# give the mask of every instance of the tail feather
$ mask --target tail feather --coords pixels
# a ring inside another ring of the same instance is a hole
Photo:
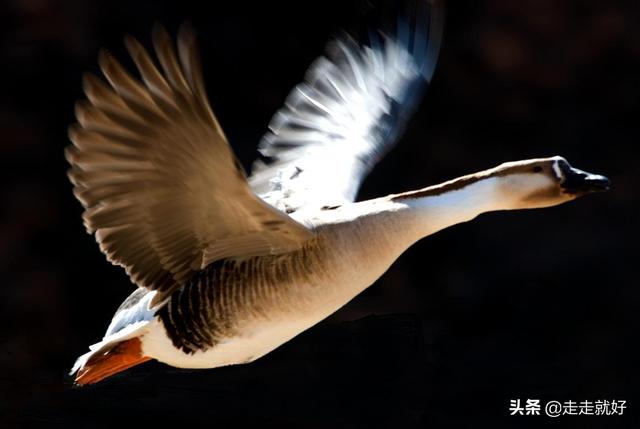
[[[152,358],[143,355],[141,347],[141,341],[137,336],[117,343],[112,343],[83,355],[78,359],[72,370],[72,374],[76,373],[75,383],[82,386],[96,383],[110,376],[147,361]]]

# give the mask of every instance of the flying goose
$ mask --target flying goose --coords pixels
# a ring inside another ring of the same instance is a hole
[[[397,140],[434,71],[442,30],[441,9],[424,1],[412,21],[399,21],[396,31],[372,33],[363,44],[345,35],[333,40],[273,118],[259,148],[266,161],[256,161],[250,178],[244,173],[208,103],[192,30],[180,29],[176,51],[166,30],[157,26],[152,37],[160,68],[138,41],[128,36],[124,41],[141,77],[132,77],[111,55],[102,51],[98,63],[109,84],[88,73],[82,83],[88,100],[76,104],[77,123],[69,127],[72,144],[66,151],[74,193],[84,207],[83,221],[110,262],[123,267],[137,288],[116,311],[103,339],[78,358],[71,372],[78,385],[91,384],[152,358],[180,368],[208,368],[252,362],[335,312],[378,279],[399,256],[417,240],[488,211],[549,207],[610,186],[605,177],[580,171],[559,156],[511,162],[433,186],[366,201],[354,202],[361,181]]]

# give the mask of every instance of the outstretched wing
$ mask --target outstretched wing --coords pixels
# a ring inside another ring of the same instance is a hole
[[[154,45],[161,67],[160,71],[144,48],[133,38],[126,38],[126,45],[142,77],[142,83],[134,78],[108,53],[100,54],[100,66],[110,85],[91,75],[84,76],[84,88],[88,101],[79,102],[76,108],[77,123],[70,128],[70,138],[74,145],[67,147],[66,156],[71,165],[69,176],[74,186],[74,193],[85,208],[83,219],[88,232],[94,233],[101,249],[112,263],[123,266],[135,284],[158,291],[154,303],[160,302],[178,286],[212,261],[230,257],[238,258],[284,252],[295,249],[312,236],[311,231],[259,199],[252,191],[207,101],[193,33],[183,28],[178,39],[178,55],[165,29],[158,27],[154,32]]]
[[[259,147],[261,154],[268,158],[267,162],[259,160],[254,163],[252,176],[248,179],[252,187],[263,199],[281,210],[290,213],[305,207],[320,208],[354,201],[361,182],[371,169],[396,142],[433,74],[441,40],[443,20],[442,6],[424,0],[418,5],[411,22],[401,19],[393,36],[382,33],[371,34],[367,45],[360,45],[350,37],[344,36],[331,42],[326,53],[312,64],[303,82],[293,89],[282,108],[274,116]]]

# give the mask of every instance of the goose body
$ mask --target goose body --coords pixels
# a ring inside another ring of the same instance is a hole
[[[256,162],[252,176],[247,179],[236,161],[206,99],[191,32],[180,33],[177,55],[163,29],[156,30],[154,42],[163,73],[156,68],[147,52],[134,39],[126,39],[128,48],[140,72],[142,83],[129,75],[112,57],[103,54],[99,63],[111,87],[94,77],[84,78],[88,101],[77,106],[78,123],[69,132],[74,145],[67,151],[75,193],[85,207],[85,224],[111,262],[123,266],[138,287],[117,311],[103,339],[77,360],[72,371],[78,384],[90,384],[149,359],[184,368],[210,368],[253,361],[330,315],[376,281],[407,248],[423,237],[490,211],[554,206],[608,186],[608,179],[572,168],[562,156],[509,163],[434,186],[362,202],[354,202],[361,180],[397,139],[422,89],[431,80],[441,33],[441,13],[424,2],[411,26],[399,25],[395,35],[373,36],[368,45],[360,45],[348,38],[338,39],[309,70],[304,83],[294,89],[283,109],[276,114],[260,147],[271,163]]]

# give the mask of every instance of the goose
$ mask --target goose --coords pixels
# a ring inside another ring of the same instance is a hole
[[[442,7],[421,1],[411,19],[399,19],[395,30],[373,32],[361,42],[345,34],[331,39],[325,54],[316,60],[273,118],[258,148],[264,157],[256,161],[249,177],[237,160],[207,100],[193,29],[180,27],[176,46],[164,27],[156,26],[151,34],[157,60],[135,39],[127,35],[124,43],[141,77],[135,78],[111,55],[102,50],[98,62],[107,82],[89,73],[82,78],[86,99],[75,104],[76,123],[69,128],[70,144],[65,151],[74,194],[84,207],[83,223],[110,262],[123,267],[136,288],[116,311],[103,338],[77,359],[70,373],[76,385],[89,385],[151,359],[179,368],[210,368],[253,362],[337,311],[378,279],[405,250],[420,239],[486,212],[551,207],[610,187],[608,178],[573,168],[563,157],[557,156],[509,162],[433,186],[365,201],[355,201],[358,188],[367,174],[398,140],[433,74],[442,34]]]

